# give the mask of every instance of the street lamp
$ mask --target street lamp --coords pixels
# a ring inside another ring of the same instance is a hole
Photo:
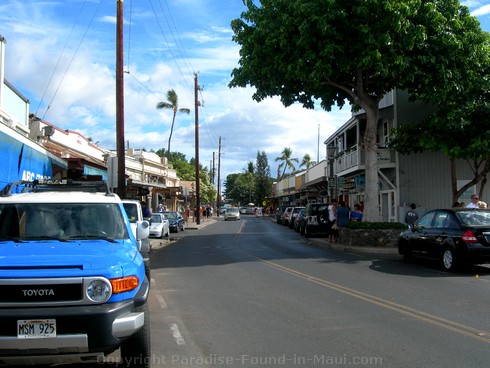
[[[331,201],[334,197],[334,188],[336,187],[336,183],[334,175],[334,159],[336,154],[337,148],[338,147],[334,144],[330,144],[332,145],[327,146],[327,150],[329,162],[330,170],[328,181],[328,186],[330,190],[330,199]]]

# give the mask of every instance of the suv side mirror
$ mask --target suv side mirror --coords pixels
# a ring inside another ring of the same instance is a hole
[[[138,241],[141,240],[149,238],[150,225],[148,220],[143,220],[141,221],[137,221],[136,224],[136,237]]]

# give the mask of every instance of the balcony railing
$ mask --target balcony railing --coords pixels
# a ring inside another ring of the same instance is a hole
[[[348,150],[342,152],[335,157],[334,164],[334,175],[342,175],[343,172],[350,171],[354,171],[360,169],[364,169],[365,161],[365,154],[364,150],[358,149],[358,145],[352,147]],[[394,166],[395,162],[395,155],[394,150],[389,149],[385,148],[378,148],[378,164],[382,167],[389,167]]]

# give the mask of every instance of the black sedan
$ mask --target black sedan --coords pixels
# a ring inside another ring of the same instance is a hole
[[[169,222],[169,227],[171,232],[175,232],[184,231],[185,229],[185,221],[183,217],[179,212],[175,211],[171,211],[167,212],[164,212]]]
[[[458,208],[438,209],[427,212],[410,228],[400,234],[398,241],[398,250],[404,260],[408,260],[413,256],[418,255],[434,257],[440,260],[443,268],[447,271],[453,271],[459,266],[463,266],[467,264],[481,264],[490,262],[490,210]]]

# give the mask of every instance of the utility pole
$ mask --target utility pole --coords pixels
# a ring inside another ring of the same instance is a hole
[[[196,191],[196,206],[197,210],[196,217],[196,224],[200,225],[200,204],[201,200],[200,200],[199,165],[199,120],[198,109],[199,105],[198,96],[198,90],[199,90],[197,73],[195,73],[195,79],[194,77],[195,83],[195,169]]]
[[[217,216],[221,215],[220,214],[221,201],[220,182],[220,167],[221,147],[221,135],[219,138],[218,163],[218,167],[217,184]]]
[[[214,184],[215,176],[215,153],[213,150],[213,156],[211,164],[212,171],[211,172],[211,183]]]
[[[116,38],[116,137],[117,159],[118,167],[117,174],[118,180],[117,193],[121,199],[126,197],[125,162],[125,149],[124,126],[124,85],[123,62],[123,0],[117,0],[117,15]]]

